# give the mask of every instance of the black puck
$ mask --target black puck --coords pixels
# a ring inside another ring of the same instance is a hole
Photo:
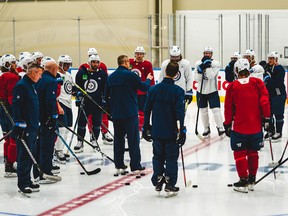
[[[136,178],[140,178],[142,177],[137,175]]]
[[[232,187],[234,185],[230,184],[227,184],[228,187]]]
[[[191,187],[195,188],[198,188],[198,185],[194,185]]]
[[[126,175],[126,174],[125,170],[124,172],[121,172],[121,175]]]
[[[80,172],[80,175],[85,175],[85,172]]]
[[[116,173],[115,172],[114,177],[118,177],[119,175],[120,174]]]
[[[128,182],[126,182],[125,185],[127,185],[127,186],[131,184]]]
[[[140,173],[140,176],[145,176],[145,173]]]

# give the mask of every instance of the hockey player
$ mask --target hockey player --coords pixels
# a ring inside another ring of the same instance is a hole
[[[41,60],[42,60],[44,56],[41,52],[37,51],[32,53],[32,58],[33,58],[35,63],[39,66],[41,66]]]
[[[285,103],[286,99],[286,90],[284,82],[285,75],[285,71],[282,65],[278,64],[278,52],[272,52],[267,55],[268,59],[268,63],[265,68],[264,79],[265,84],[267,89],[269,93],[271,110],[271,120],[270,124],[272,125],[271,129],[272,130],[265,135],[266,139],[272,136],[272,142],[277,142],[281,141],[282,134],[282,130],[284,122]],[[273,117],[275,117],[276,123],[276,134],[275,129]]]
[[[16,84],[20,79],[17,72],[16,67],[16,57],[11,54],[7,54],[2,56],[2,64],[1,71],[3,72],[0,77],[0,100],[1,104],[0,109],[0,121],[3,134],[4,135],[9,132],[12,128],[12,121],[7,117],[12,115],[11,104],[12,106],[12,93],[14,88]],[[4,153],[5,173],[4,177],[16,177],[16,170],[13,165],[16,161],[17,155],[16,142],[13,136],[7,136],[4,140]],[[7,113],[5,113],[8,112],[8,116]]]
[[[102,138],[103,144],[112,145],[113,143],[113,138],[110,137],[107,129],[109,125],[108,117],[106,113],[103,113],[102,116],[102,121],[105,126],[105,127],[101,125]],[[97,50],[94,48],[89,48],[88,51],[88,58],[92,55],[98,55],[100,60],[100,56],[98,54]],[[100,61],[99,68],[100,69],[106,72],[108,76],[108,72],[106,64],[104,62]],[[91,129],[89,125],[92,125],[92,115],[88,116],[89,123],[88,126],[90,134],[91,140],[92,142],[92,137],[91,133],[92,133]],[[87,63],[83,63],[79,68],[79,69],[83,66],[87,68],[90,68],[90,65]]]
[[[28,65],[32,63],[33,62],[35,61],[33,59],[31,54],[30,56],[28,55],[25,56],[21,57],[21,59],[19,59],[19,63],[18,65],[19,67],[17,69],[19,76],[21,76],[23,78],[26,73],[27,69],[28,69]]]
[[[258,152],[263,146],[262,118],[264,118],[264,129],[269,131],[270,111],[269,96],[264,84],[259,78],[251,77],[249,71],[250,67],[247,59],[240,59],[234,64],[235,72],[237,73],[238,79],[231,83],[228,87],[226,93],[224,112],[225,118],[224,125],[226,134],[230,139],[231,147],[234,152],[234,160],[235,158],[237,172],[240,178],[239,182],[234,183],[234,190],[247,193],[247,189],[252,190],[255,183],[259,160]]]
[[[236,77],[235,76],[234,69],[234,65],[236,61],[240,58],[241,58],[241,54],[238,52],[236,52],[232,53],[230,60],[231,58],[231,60],[227,66],[226,65],[225,72],[225,80],[229,82],[233,82],[233,81],[238,78]]]
[[[98,55],[90,55],[88,62],[90,66],[87,68],[83,66],[79,69],[76,75],[76,84],[86,91],[99,106],[103,106],[102,101],[104,96],[104,92],[108,76],[106,72],[100,69],[99,70],[100,58]],[[93,136],[92,145],[97,148],[98,144],[97,141],[99,136],[102,116],[102,110],[95,104],[89,99],[83,96],[81,92],[79,92],[78,95],[79,96],[78,101],[76,105],[79,107],[78,112],[79,117],[77,133],[82,137],[85,137],[87,120],[86,117],[92,114],[92,132]],[[78,136],[78,141],[74,149],[76,153],[83,152],[83,142]],[[83,108],[81,111],[81,107]]]
[[[34,156],[36,153],[36,141],[37,133],[39,126],[39,105],[37,93],[35,89],[34,85],[41,77],[42,71],[37,64],[32,64],[27,67],[26,75],[16,85],[13,92],[13,101],[12,103],[13,117],[15,124],[13,131],[13,133],[17,139],[18,162],[17,167],[18,183],[19,193],[29,194],[33,192],[38,192],[40,185],[32,182],[30,174],[32,166],[32,162],[28,153],[23,144],[21,139],[23,139],[29,148],[29,149]]]
[[[145,49],[143,47],[139,46],[135,49],[134,55],[135,53],[135,58],[133,59],[129,59],[130,63],[131,70],[139,75],[142,81],[145,81],[147,76],[150,73],[154,78],[154,75],[152,65],[148,60],[144,60],[145,53]],[[138,101],[138,109],[139,127],[139,131],[142,131],[142,127],[144,122],[144,106],[146,98],[146,92],[141,91],[137,89]],[[151,86],[155,85],[155,81],[153,77],[150,84]]]
[[[19,55],[18,62],[16,70],[17,70],[19,75],[20,75],[22,78],[25,74],[21,72],[25,72],[23,68],[23,65],[22,65],[24,58],[29,57],[30,57],[30,60],[31,58],[33,62],[35,60],[32,58],[32,54],[26,51],[22,52]],[[27,66],[26,69],[27,71]]]
[[[176,85],[180,86],[185,92],[185,99],[188,103],[189,104],[191,103],[193,98],[192,85],[192,79],[193,79],[191,67],[190,62],[182,57],[180,47],[178,46],[172,46],[169,51],[170,55],[170,59],[165,60],[162,62],[160,75],[159,78],[159,82],[160,82],[164,79],[165,75],[166,68],[169,62],[172,61],[177,62],[179,65],[179,71],[177,75],[175,76],[174,80]]]
[[[200,111],[204,128],[203,137],[208,138],[211,132],[210,130],[208,108],[208,102],[211,109],[213,113],[215,121],[219,136],[223,137],[224,129],[222,123],[223,122],[220,109],[220,101],[217,86],[217,78],[220,68],[220,63],[212,58],[213,54],[212,48],[208,46],[204,48],[203,58],[195,63],[194,78],[198,82],[197,93],[198,109],[199,107]]]
[[[63,82],[61,86],[61,90],[60,95],[57,99],[59,103],[59,105],[63,111],[63,114],[59,114],[59,121],[60,121],[64,124],[69,127],[72,127],[73,118],[72,111],[72,96],[73,80],[71,75],[68,71],[69,69],[72,65],[72,60],[70,56],[68,55],[61,55],[58,59],[58,74]],[[63,143],[60,138],[56,140],[55,147],[54,158],[55,158],[57,162],[64,164],[65,164],[68,159],[68,155],[64,154],[63,151],[63,147],[64,147]],[[66,128],[59,126],[59,131],[65,140],[67,139],[68,131]]]
[[[58,66],[55,60],[50,57],[47,57],[42,59],[42,64],[44,67],[44,71],[41,79],[36,83],[36,88],[38,95],[40,111],[40,125],[39,152],[39,164],[43,172],[49,175],[53,175],[52,172],[52,163],[54,148],[56,137],[55,131],[56,129],[56,121],[58,117],[56,94],[57,92],[57,84],[56,77],[58,69]],[[45,179],[41,176],[39,182],[41,184],[53,183],[57,183],[49,179]],[[39,175],[38,170],[34,169],[34,176],[36,179]]]
[[[250,49],[248,49],[248,51],[247,49],[243,55],[243,58],[245,58],[249,61],[250,65],[250,75],[251,77],[255,77],[260,79],[263,80],[263,77],[264,71],[263,67],[258,64],[256,64],[255,54],[254,50]]]
[[[179,155],[179,146],[184,145],[186,138],[186,128],[184,125],[185,108],[184,107],[184,97],[185,93],[182,88],[174,84],[174,79],[179,70],[179,66],[176,62],[170,61],[167,66],[165,73],[165,77],[162,82],[150,88],[148,94],[145,106],[145,123],[143,127],[143,136],[147,141],[151,141],[151,135],[153,139],[153,175],[151,179],[156,191],[160,192],[164,183],[165,183],[165,191],[169,193],[171,192],[176,193],[179,191],[179,187],[176,187],[178,172],[178,166],[177,162]],[[150,123],[151,111],[152,113],[152,131]],[[176,128],[178,120],[180,128]],[[178,138],[176,133],[180,134]],[[152,132],[150,137],[150,131]]]
[[[149,89],[151,81],[154,77],[150,74],[148,74],[146,81],[142,83],[139,76],[129,70],[130,68],[130,61],[126,55],[120,55],[117,60],[118,68],[108,78],[105,96],[106,101],[111,111],[111,115],[113,120],[114,132],[114,158],[116,171],[124,171],[127,167],[124,163],[125,141],[125,136],[127,135],[130,159],[130,168],[132,172],[138,173],[145,168],[140,165],[141,157],[139,143],[140,143],[138,118],[137,95],[137,88],[144,92]]]

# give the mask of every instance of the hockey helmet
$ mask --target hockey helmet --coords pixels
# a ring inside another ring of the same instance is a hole
[[[180,47],[178,46],[174,46],[170,47],[170,56],[175,57],[180,56],[181,52]]]
[[[60,57],[59,55],[58,62],[59,64],[60,62],[63,63],[67,63],[72,64],[72,60],[70,56],[68,55],[61,55]]]
[[[87,53],[89,57],[92,55],[97,55],[98,53],[96,49],[94,48],[88,48],[88,52]]]
[[[145,49],[141,46],[137,46],[135,50],[135,53],[144,53],[145,55]]]
[[[204,52],[209,52],[213,53],[213,51],[212,47],[207,46],[204,48]]]
[[[33,55],[29,52],[26,51],[22,52],[19,54],[19,59],[18,57],[19,61],[20,61],[22,57],[27,56],[31,56]]]
[[[99,55],[91,55],[88,60],[89,63],[91,64],[92,61],[99,61],[100,63],[100,59]]]
[[[234,52],[231,54],[231,58],[235,58],[240,59],[241,58],[241,54],[238,52]]]
[[[30,63],[34,62],[34,58],[33,60],[32,55],[28,56],[22,56],[22,57],[19,61],[19,66],[24,70],[26,70],[28,67]]]
[[[269,58],[273,58],[277,59],[279,56],[278,52],[274,51],[270,53],[266,56]]]
[[[247,49],[244,53],[243,56],[252,56],[250,57],[255,56],[255,51],[251,49]]]
[[[2,56],[2,64],[5,65],[7,63],[12,64],[14,61],[16,64],[16,57],[14,55],[10,54],[6,54]]]
[[[241,58],[237,60],[234,65],[234,72],[238,74],[239,72],[245,70],[246,68],[249,72],[250,66],[250,64],[248,60],[243,58]]]
[[[43,68],[45,68],[46,64],[49,62],[55,62],[56,64],[56,62],[52,57],[46,56],[42,58],[40,66]]]
[[[33,51],[32,56],[35,62],[38,58],[43,58],[44,57],[43,53],[42,53],[38,51],[35,52],[34,53]]]

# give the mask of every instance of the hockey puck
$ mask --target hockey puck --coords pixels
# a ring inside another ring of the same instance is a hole
[[[118,177],[119,175],[120,174],[116,173],[115,172],[114,177]]]
[[[230,184],[227,184],[228,187],[232,187],[234,185]]]
[[[125,171],[120,174],[122,175],[126,175],[126,172]]]
[[[194,185],[191,187],[195,188],[198,188],[198,185]]]
[[[136,178],[141,178],[141,176],[136,176]]]
[[[140,173],[140,176],[145,176],[145,173]]]
[[[85,172],[80,172],[80,175],[85,175]]]
[[[128,186],[131,184],[128,182],[126,182],[125,185]]]

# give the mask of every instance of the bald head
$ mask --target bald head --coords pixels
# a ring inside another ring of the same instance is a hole
[[[53,61],[48,61],[50,62],[47,62],[45,66],[45,70],[46,70],[48,71],[56,77],[58,69],[58,67],[57,63]]]

